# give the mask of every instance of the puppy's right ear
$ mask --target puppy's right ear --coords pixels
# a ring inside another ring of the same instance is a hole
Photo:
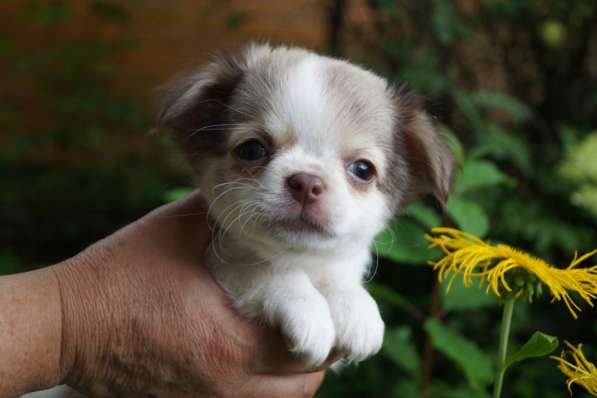
[[[435,127],[430,116],[424,111],[421,99],[403,86],[398,91],[399,126],[401,142],[409,168],[409,182],[405,197],[405,202],[410,202],[427,193],[432,193],[442,206],[446,205],[447,199],[452,183],[453,173],[457,165],[456,161],[446,142]]]
[[[222,53],[212,58],[212,60],[198,70],[186,76],[174,80],[165,86],[161,109],[157,123],[157,128],[167,128],[173,130],[178,141],[188,155],[205,154],[206,150],[215,155],[220,154],[225,150],[226,136],[224,126],[230,123],[230,101],[236,89],[241,82],[250,64],[256,58],[256,53],[266,51],[270,47],[252,44],[238,51]]]

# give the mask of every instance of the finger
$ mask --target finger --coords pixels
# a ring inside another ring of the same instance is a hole
[[[193,211],[205,213],[207,210],[207,206],[205,200],[199,192],[198,190],[194,190],[186,196],[166,206],[170,207],[174,213],[183,213],[187,211]]]
[[[207,213],[207,205],[204,198],[201,195],[198,190],[194,190],[186,196],[180,199],[162,206],[150,213],[162,217],[173,217],[196,216],[200,216],[205,217]]]
[[[326,361],[314,368],[306,365],[305,361],[295,354],[289,351],[287,346],[280,332],[274,329],[268,328],[263,326],[258,326],[256,344],[254,348],[254,357],[251,364],[251,371],[256,374],[293,374],[320,371],[328,368],[335,362],[340,359],[340,355],[334,351],[330,355]]]
[[[329,356],[323,364],[311,370],[314,372],[327,370],[330,367],[335,363],[339,361],[342,357],[340,353],[334,350]]]
[[[176,201],[162,206],[154,210],[140,220],[137,224],[156,229],[160,231],[169,238],[183,241],[198,246],[205,244],[210,236],[210,230],[208,225],[207,212],[207,206],[203,197],[195,190],[185,197]]]
[[[308,370],[304,361],[298,356],[290,352],[281,333],[277,330],[263,325],[258,325],[255,330],[256,334],[255,345],[253,351],[254,355],[251,368],[252,373],[257,374],[281,374],[304,373]]]
[[[324,378],[324,371],[311,373],[282,376],[264,375],[253,376],[243,387],[238,395],[254,398],[304,398],[313,397],[319,388]]]

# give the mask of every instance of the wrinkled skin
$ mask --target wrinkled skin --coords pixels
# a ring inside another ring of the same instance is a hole
[[[64,382],[93,396],[128,397],[168,397],[172,398],[201,397],[313,397],[324,376],[324,370],[307,371],[303,363],[289,354],[279,333],[257,323],[240,317],[231,307],[225,294],[214,281],[202,262],[203,254],[210,237],[205,215],[205,205],[197,193],[178,202],[164,206],[90,247],[76,257],[54,267],[60,290],[63,317],[61,367]],[[322,368],[330,364],[332,357]]]

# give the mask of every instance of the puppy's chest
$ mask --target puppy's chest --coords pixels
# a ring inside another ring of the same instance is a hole
[[[246,294],[250,290],[258,289],[264,284],[276,283],[277,280],[285,279],[294,274],[303,274],[307,275],[312,285],[318,288],[327,286],[331,284],[360,283],[368,268],[371,258],[368,250],[345,250],[341,252],[320,254],[280,250],[258,254],[254,251],[239,246],[230,241],[222,243],[214,242],[207,251],[207,264],[220,285],[236,297]]]

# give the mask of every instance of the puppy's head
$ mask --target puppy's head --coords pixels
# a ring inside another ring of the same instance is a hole
[[[217,57],[193,74],[173,84],[167,92],[159,121],[160,126],[173,129],[193,168],[200,188],[210,204],[210,212],[223,230],[252,241],[300,249],[319,249],[336,247],[341,243],[367,243],[383,228],[390,217],[419,195],[431,192],[443,202],[449,189],[454,159],[413,94],[388,86],[384,79],[347,62],[321,56],[303,49],[250,45],[239,52]]]

